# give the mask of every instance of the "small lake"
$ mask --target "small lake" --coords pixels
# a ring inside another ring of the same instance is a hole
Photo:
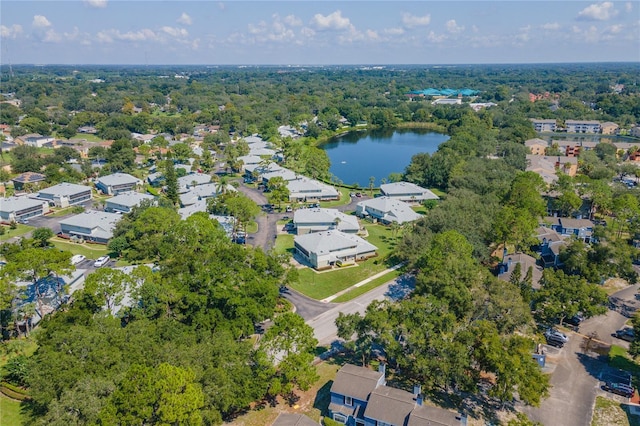
[[[375,187],[379,186],[382,178],[387,178],[392,173],[402,173],[410,163],[413,155],[420,153],[432,153],[437,151],[439,145],[449,139],[447,135],[430,131],[417,129],[407,130],[379,130],[363,132],[353,132],[339,137],[333,138],[326,143],[318,146],[326,151],[331,161],[330,172],[346,185],[358,184],[362,187],[368,187],[370,177],[375,176]]]

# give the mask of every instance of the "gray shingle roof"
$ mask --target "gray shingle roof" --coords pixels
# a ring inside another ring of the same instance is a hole
[[[294,241],[308,252],[323,255],[333,252],[351,248],[355,248],[357,254],[366,253],[377,250],[377,247],[363,239],[353,234],[348,234],[335,230],[325,231],[307,234],[294,237]]]
[[[31,199],[27,197],[9,197],[7,198],[2,198],[0,202],[0,211],[7,212],[14,212],[23,210],[38,206],[42,206],[45,201],[39,200]]]
[[[364,415],[366,417],[394,425],[405,425],[409,415],[416,405],[413,394],[400,389],[384,386],[380,386],[371,392]]]
[[[90,234],[85,234],[105,239],[112,238],[113,230],[117,223],[123,216],[119,214],[92,210],[61,220],[60,225],[74,226],[91,230]]]
[[[378,382],[383,375],[383,372],[374,371],[364,367],[360,367],[346,363],[337,373],[331,388],[331,392],[342,395],[350,396],[362,401],[367,401],[369,395],[376,387]]]
[[[51,187],[43,189],[38,192],[41,194],[50,194],[54,196],[69,196],[77,194],[82,192],[91,191],[91,188],[87,186],[70,183],[61,183]]]
[[[380,189],[383,194],[391,197],[398,196],[415,195],[416,199],[439,199],[439,197],[429,190],[409,182],[394,182],[380,185]]]
[[[141,201],[146,200],[152,200],[156,198],[148,194],[138,193],[139,192],[127,191],[129,192],[124,192],[107,200],[107,204],[116,204],[131,207],[138,205]]]
[[[355,216],[347,215],[336,209],[318,208],[313,208],[311,209],[300,209],[295,211],[293,221],[296,226],[311,226],[314,224],[320,224],[335,223],[337,219],[338,221],[336,229],[343,231],[359,231],[359,225],[358,220]]]
[[[124,173],[115,173],[110,175],[99,177],[96,181],[107,186],[110,186],[126,184],[137,184],[140,180],[132,175]]]
[[[380,197],[362,201],[356,205],[362,209],[367,210],[370,208],[384,213],[381,218],[389,222],[397,222],[401,224],[406,222],[410,222],[418,219],[422,217],[421,215],[412,210],[409,204],[399,200],[387,197]]]

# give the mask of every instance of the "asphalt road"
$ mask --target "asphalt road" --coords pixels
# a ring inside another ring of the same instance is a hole
[[[561,349],[546,347],[548,362],[556,365],[551,377],[550,396],[541,403],[540,407],[522,407],[523,411],[533,420],[546,425],[583,426],[590,424],[596,395],[614,396],[601,390],[601,380],[615,372],[608,366],[606,357],[585,349],[586,336],[595,333],[595,338],[607,345],[613,344],[628,347],[628,343],[622,341],[612,336],[614,332],[622,327],[628,318],[616,311],[610,309],[607,314],[586,320],[581,324],[578,333],[567,333],[570,341]],[[633,285],[616,293],[612,296],[631,307],[638,303],[634,297],[639,285]]]
[[[314,329],[314,334],[320,345],[333,345],[338,340],[335,320],[341,312],[345,314],[360,313],[364,313],[368,305],[375,300],[383,300],[387,298],[393,300],[398,300],[407,296],[414,288],[414,281],[411,277],[405,276],[401,276],[356,298],[351,301],[340,304],[327,304],[330,308],[313,318],[305,322]]]

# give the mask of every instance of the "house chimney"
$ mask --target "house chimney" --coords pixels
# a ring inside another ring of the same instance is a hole
[[[381,362],[379,365],[378,370],[378,372],[382,373],[383,377],[386,376],[386,364]]]
[[[422,406],[423,404],[423,396],[420,394],[419,394],[416,399],[416,405],[418,406]]]
[[[416,398],[421,394],[421,385],[417,384],[418,385],[414,385],[413,389],[413,393]]]

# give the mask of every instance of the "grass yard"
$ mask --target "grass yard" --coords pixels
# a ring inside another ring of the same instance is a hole
[[[17,224],[16,229],[11,229],[10,226],[1,225],[5,231],[4,235],[0,235],[0,243],[8,240],[11,238],[21,236],[35,229],[34,227],[26,225],[21,224]]]
[[[640,426],[640,418],[629,414],[624,405],[614,400],[599,396],[597,396],[592,419],[591,426],[607,426],[611,425],[624,426]]]
[[[3,395],[0,395],[0,426],[19,426],[24,424],[21,412],[21,402],[13,400],[8,398]]]
[[[289,252],[287,253],[293,254],[294,238],[294,234],[278,234],[275,243],[275,252],[279,254],[283,254]]]
[[[108,249],[105,245],[83,243],[83,244],[74,243],[54,236],[50,241],[55,247],[61,250],[69,251],[73,254],[81,254],[90,259],[96,259],[99,257],[110,253]]]
[[[81,133],[77,133],[72,139],[83,139],[87,141],[88,142],[100,142],[105,141],[102,139],[94,134]]]
[[[33,337],[33,331],[28,338],[20,338],[10,339],[0,346],[0,369],[12,358],[21,355],[30,356],[37,350],[37,345]]]
[[[379,286],[389,281],[394,279],[403,274],[402,268],[390,272],[360,287],[354,289],[338,297],[331,302],[334,303],[341,303],[349,301]]]
[[[257,222],[253,221],[250,221],[246,226],[246,232],[249,234],[257,233],[258,231],[258,226]]]
[[[390,266],[387,261],[387,257],[395,250],[395,239],[390,228],[375,224],[364,224],[369,234],[366,240],[378,247],[378,256],[359,263],[355,266],[349,266],[319,273],[309,268],[300,269],[298,282],[291,284],[292,288],[312,298],[320,300],[346,289],[359,282],[373,275],[382,271]],[[293,236],[278,236],[276,243],[276,251],[293,247]],[[366,287],[370,289],[375,287],[369,282]],[[374,280],[379,285],[386,281]],[[290,239],[283,238],[280,242],[281,237],[290,237]]]
[[[609,365],[615,368],[630,372],[636,377],[640,376],[640,365],[630,358],[626,349],[620,346],[616,345],[612,345],[609,352]]]
[[[337,188],[341,195],[340,200],[329,201],[325,202],[321,202],[320,204],[322,208],[332,208],[338,206],[349,204],[351,201],[350,192],[353,192],[346,188]]]

